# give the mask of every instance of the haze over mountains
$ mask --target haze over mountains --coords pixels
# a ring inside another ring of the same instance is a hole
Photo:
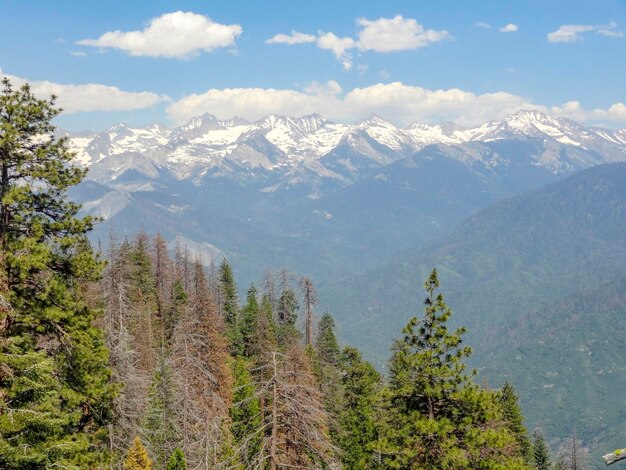
[[[158,124],[136,129],[120,124],[98,134],[68,134],[81,164],[90,167],[88,179],[74,194],[88,212],[106,219],[94,236],[104,238],[110,223],[131,231],[141,228],[151,231],[161,230],[171,240],[175,231],[196,249],[228,256],[241,268],[245,279],[255,279],[259,273],[249,268],[293,262],[292,269],[316,276],[350,271],[385,259],[397,250],[439,235],[462,219],[502,197],[539,186],[592,165],[626,160],[626,131],[587,127],[566,119],[551,117],[536,111],[521,111],[500,122],[490,122],[468,130],[449,123],[438,125],[414,124],[403,130],[376,116],[353,125],[333,123],[316,114],[295,119],[270,115],[252,124],[238,117],[224,122],[206,113],[171,131]]]

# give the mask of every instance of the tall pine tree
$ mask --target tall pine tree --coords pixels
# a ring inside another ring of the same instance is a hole
[[[109,380],[108,357],[101,332],[92,325],[97,312],[89,307],[83,294],[85,286],[99,277],[102,265],[97,261],[87,243],[86,234],[92,227],[92,218],[78,218],[79,206],[67,201],[67,189],[83,180],[86,171],[73,164],[73,154],[67,149],[67,139],[57,139],[51,121],[61,112],[55,105],[55,99],[41,100],[33,95],[27,84],[16,90],[5,77],[0,94],[0,296],[0,467],[8,469],[31,469],[95,465],[102,458],[113,393]]]
[[[472,382],[473,372],[468,372],[464,361],[471,353],[471,349],[461,343],[465,328],[449,331],[447,323],[452,313],[438,289],[439,283],[437,272],[433,270],[424,286],[427,294],[425,301],[425,314],[422,319],[412,318],[403,331],[404,337],[396,342],[390,365],[389,386],[387,392],[387,414],[376,449],[384,463],[384,468],[417,468],[427,470],[447,468],[494,468],[507,469],[526,468],[521,453],[509,450],[515,439],[510,431],[504,426],[492,392],[480,389]]]

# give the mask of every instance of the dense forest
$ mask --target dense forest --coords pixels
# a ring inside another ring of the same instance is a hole
[[[287,269],[270,272],[241,299],[229,261],[201,259],[181,245],[172,254],[160,234],[146,234],[120,239],[113,232],[104,247],[92,248],[85,237],[97,221],[79,215],[80,207],[67,199],[66,191],[82,180],[86,171],[74,165],[65,140],[56,138],[51,120],[59,113],[54,101],[35,98],[27,85],[15,90],[5,78],[0,99],[0,469],[76,468],[153,469],[211,468],[484,469],[588,469],[586,450],[574,434],[553,458],[540,430],[528,435],[512,384],[493,390],[465,365],[472,349],[463,343],[465,328],[451,329],[447,326],[452,313],[441,292],[437,272],[433,270],[424,282],[424,309],[411,319],[392,346],[388,375],[382,376],[354,347],[338,345],[332,315],[317,312],[318,299],[312,279],[292,275]]]

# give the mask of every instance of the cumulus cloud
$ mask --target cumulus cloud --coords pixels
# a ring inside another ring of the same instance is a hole
[[[485,22],[484,22],[480,21],[482,22],[477,22],[474,24],[476,27],[486,29],[490,29],[491,27],[491,25]]]
[[[190,95],[170,104],[167,109],[170,119],[176,123],[182,123],[194,116],[208,112],[225,120],[237,114],[253,121],[270,113],[291,116],[319,113],[331,119],[346,122],[356,121],[372,114],[380,115],[400,125],[407,125],[413,122],[437,123],[447,121],[452,121],[462,125],[476,125],[489,120],[500,119],[520,110],[534,109],[582,121],[599,122],[626,122],[626,106],[622,103],[617,103],[606,109],[585,110],[577,101],[551,107],[534,103],[522,97],[504,92],[477,94],[459,89],[435,90],[394,82],[385,84],[381,83],[344,92],[336,81],[324,83],[313,82],[302,90],[250,88],[211,89],[204,93]]]
[[[81,40],[77,44],[95,47],[119,49],[133,56],[165,57],[170,58],[186,58],[195,56],[202,52],[210,52],[216,49],[233,46],[237,37],[242,33],[242,27],[236,24],[228,25],[217,23],[205,16],[191,12],[178,11],[173,13],[168,13],[150,20],[147,26],[141,31],[131,31],[127,32],[117,31],[106,32],[98,38]]]
[[[598,34],[608,37],[617,38],[624,38],[624,32],[616,30],[617,26],[617,23],[612,21],[607,25],[594,26],[592,25],[561,25],[558,30],[547,34],[548,41],[552,43],[571,43],[583,41],[583,34],[594,31]]]
[[[626,123],[626,104],[619,102],[614,104],[606,109],[598,108],[587,110],[583,108],[582,104],[578,101],[571,101],[559,106],[553,106],[549,108],[551,113],[578,121],[585,121],[595,123]]]
[[[317,46],[321,49],[331,50],[339,61],[340,60],[345,70],[350,70],[353,66],[351,56],[348,51],[355,47],[355,42],[352,38],[346,37],[341,38],[331,32],[325,33],[320,32],[317,42]]]
[[[98,84],[85,84],[79,85],[54,83],[49,81],[29,81],[33,93],[41,98],[47,98],[54,94],[58,97],[57,104],[63,108],[65,114],[95,111],[126,111],[146,108],[167,100],[169,97],[149,92],[130,92],[121,90],[117,87]],[[4,74],[0,70],[0,77],[7,76],[13,84],[18,86],[28,82],[22,78]]]
[[[357,45],[359,49],[365,51],[369,50],[383,53],[388,52],[414,49],[426,46],[441,41],[450,37],[450,34],[444,30],[426,29],[414,19],[408,18],[404,19],[401,15],[397,15],[393,18],[381,18],[372,21],[363,18],[357,19],[357,24],[363,28],[358,34],[358,40]]]
[[[278,34],[269,39],[265,41],[268,44],[283,44],[292,45],[306,43],[311,43],[316,41],[316,37],[313,35],[303,33],[295,31],[292,31],[290,35],[282,34]]]
[[[517,96],[503,92],[478,95],[458,89],[440,90],[431,90],[398,82],[353,89],[342,96],[342,90],[337,82],[332,81],[325,84],[315,83],[309,85],[302,91],[283,89],[246,88],[212,89],[204,93],[189,95],[169,105],[166,111],[175,123],[182,123],[194,116],[207,112],[225,119],[239,114],[252,121],[270,113],[288,115],[302,115],[316,112],[338,121],[353,121],[372,114],[378,114],[401,124],[408,124],[415,121],[436,122],[452,120],[462,124],[477,124],[489,119],[501,118],[512,112],[537,106]]]
[[[319,32],[316,40],[318,48],[332,51],[336,59],[340,61],[346,70],[351,69],[353,65],[350,51],[355,48],[361,51],[371,51],[382,53],[420,48],[452,37],[446,30],[426,29],[414,19],[404,18],[399,14],[392,18],[380,18],[376,20],[370,20],[361,17],[355,21],[360,28],[357,38],[347,37],[340,37],[332,32]],[[269,44],[281,43],[291,45],[316,41],[314,36],[293,31],[291,35],[278,34],[265,42]]]
[[[500,32],[504,33],[515,32],[519,29],[517,25],[512,23],[510,23],[498,29]]]

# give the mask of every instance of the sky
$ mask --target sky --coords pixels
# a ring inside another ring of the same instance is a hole
[[[318,113],[334,121],[354,122],[376,114],[402,127],[413,122],[436,123],[450,120],[469,127],[524,109],[536,109],[593,125],[626,129],[626,0],[474,1],[434,0],[388,1],[185,1],[159,0],[123,2],[0,0],[0,72],[16,84],[29,82],[35,92],[43,97],[55,93],[64,112],[56,124],[68,130],[100,130],[119,122],[140,126],[156,121],[172,127],[206,112],[225,120],[236,115],[253,121],[269,113],[294,116]]]

